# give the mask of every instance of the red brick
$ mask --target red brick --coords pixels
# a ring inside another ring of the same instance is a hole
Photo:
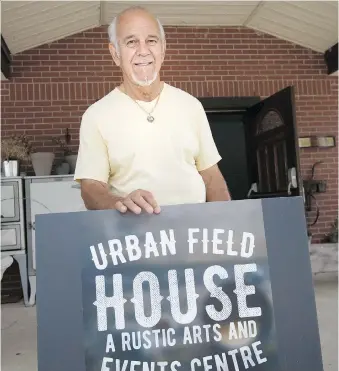
[[[295,85],[297,128],[299,135],[335,135],[337,141],[338,123],[338,81],[336,77],[327,76],[323,55],[265,34],[258,34],[252,30],[236,27],[178,27],[166,26],[165,30],[167,37],[166,61],[161,75],[168,82],[197,96],[246,96],[257,95],[264,98],[287,86]],[[83,113],[89,105],[114,88],[121,80],[121,74],[109,55],[107,31],[105,27],[99,27],[13,56],[13,81],[3,83],[1,89],[2,102],[1,107],[3,136],[18,132],[25,132],[32,137],[37,148],[53,148],[51,136],[63,133],[66,126],[71,129],[73,147],[77,148],[79,127]],[[318,223],[311,228],[317,240],[321,239],[329,230],[338,209],[338,158],[337,147],[333,149],[300,149],[301,173],[306,180],[310,175],[312,165],[317,161],[325,162],[316,167],[316,178],[328,181],[327,193],[316,196],[321,213]],[[316,213],[312,212],[307,216],[309,222],[313,221]]]

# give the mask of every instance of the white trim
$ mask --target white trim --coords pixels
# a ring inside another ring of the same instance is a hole
[[[8,80],[5,76],[1,70],[1,81],[6,80],[4,81],[8,81]]]

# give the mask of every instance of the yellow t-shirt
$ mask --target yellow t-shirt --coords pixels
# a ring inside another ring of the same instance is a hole
[[[167,205],[191,203],[200,203],[206,201],[206,189],[199,171],[206,169],[219,162],[221,158],[216,147],[205,112],[199,100],[186,92],[165,83],[157,105],[152,114],[155,120],[150,123],[147,119],[147,113],[134,101],[128,96],[116,88],[104,97],[90,106],[83,115],[80,130],[80,142],[74,179],[78,181],[85,178],[92,179],[108,183],[115,195],[124,196],[137,189],[142,189],[152,192],[159,205]],[[149,102],[137,101],[149,113],[154,107],[156,100]]]

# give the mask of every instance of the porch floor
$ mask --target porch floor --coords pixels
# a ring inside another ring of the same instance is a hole
[[[1,346],[2,350],[1,371],[37,371],[36,320],[36,307],[25,307],[22,302],[13,304],[5,304],[1,306],[1,316],[2,320],[1,331]],[[324,367],[324,371],[338,371],[338,355],[337,351],[338,347],[338,290],[337,277],[330,279],[315,281],[315,290],[322,349]]]

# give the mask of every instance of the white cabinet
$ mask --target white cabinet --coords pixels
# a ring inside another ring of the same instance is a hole
[[[1,183],[1,257],[11,256],[18,261],[23,289],[24,295],[24,300],[26,305],[34,305],[36,292],[36,280],[35,273],[36,269],[35,248],[35,219],[38,214],[85,211],[86,209],[81,196],[81,191],[78,183],[73,180],[73,175],[54,175],[50,176],[42,176],[2,178]],[[30,293],[28,289],[28,282],[29,280]]]
[[[29,258],[29,274],[35,274],[36,265],[35,252],[35,217],[39,214],[53,213],[74,212],[86,210],[85,206],[81,197],[81,193],[79,185],[73,180],[73,176],[51,176],[47,177],[28,177],[25,179],[26,185],[26,200],[28,248]]]
[[[28,258],[26,249],[25,226],[24,199],[23,181],[22,177],[2,177],[1,182],[1,259],[8,257],[12,257],[18,262],[25,305],[29,304],[28,295],[29,297],[28,281],[27,262]]]
[[[20,225],[18,222],[17,224],[11,223],[13,224],[6,225],[2,225],[1,228],[1,249],[2,251],[7,250],[18,250],[20,249],[21,241],[21,230]]]
[[[1,184],[1,223],[8,222],[16,222],[20,221],[20,209],[19,188],[21,185],[21,180],[13,181],[9,180],[4,180]]]
[[[24,212],[23,179],[20,177],[3,177],[1,180],[1,251],[10,251],[25,250],[26,246],[25,241],[25,225]]]
[[[81,197],[81,191],[78,183],[73,180],[73,175],[54,175],[52,176],[43,176],[25,177],[26,207],[26,223],[28,254],[28,268],[29,280],[31,287],[30,303],[35,303],[36,280],[35,227],[35,219],[37,215],[52,213],[58,213],[84,211],[87,210]]]

